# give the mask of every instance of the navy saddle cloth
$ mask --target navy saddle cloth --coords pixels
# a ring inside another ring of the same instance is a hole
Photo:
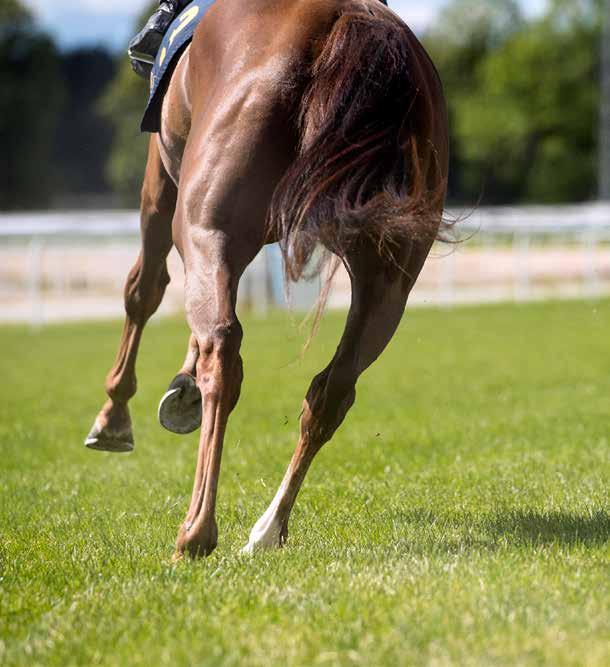
[[[151,72],[150,87],[150,92],[148,101],[141,124],[141,131],[158,132],[160,128],[160,122],[161,104],[172,72],[179,56],[190,41],[197,26],[209,8],[214,4],[215,0],[194,0],[180,13],[170,26],[164,37]]]

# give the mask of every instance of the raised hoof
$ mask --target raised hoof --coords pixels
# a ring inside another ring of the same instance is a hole
[[[85,446],[94,450],[118,453],[124,453],[133,451],[134,447],[132,431],[120,432],[112,432],[106,427],[105,429],[97,420],[84,442]]]
[[[193,377],[187,374],[179,374],[174,379],[159,403],[158,414],[159,421],[164,428],[174,433],[181,434],[188,434],[200,428],[202,415],[201,395]]]

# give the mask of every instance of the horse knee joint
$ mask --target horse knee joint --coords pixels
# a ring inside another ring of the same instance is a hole
[[[143,272],[141,264],[139,262],[129,274],[125,287],[124,298],[125,313],[134,321],[141,322],[147,319],[158,308],[166,288],[170,281],[170,277],[166,265],[162,266],[156,278]]]
[[[138,285],[127,284],[125,291],[124,305],[126,313],[131,320],[136,321],[141,321],[144,315],[144,304],[141,292]]]
[[[239,322],[236,320],[233,322],[215,325],[207,334],[200,339],[200,349],[203,355],[215,355],[222,357],[230,356],[239,351],[243,335],[243,331]]]
[[[239,351],[243,334],[241,326],[236,320],[229,323],[216,325],[205,335],[198,340],[200,352],[197,370],[197,382],[203,395],[223,394],[230,386],[234,386],[234,390],[229,393],[238,395],[243,373]]]
[[[353,393],[357,379],[357,374],[352,364],[334,363],[315,377],[308,393],[308,399],[313,398],[312,404],[327,403],[330,398],[334,402],[341,401]]]
[[[307,434],[310,440],[319,444],[327,442],[344,419],[346,414],[355,401],[355,386],[357,378],[357,374],[351,364],[334,363],[314,378],[306,397],[306,409],[303,416],[302,425],[303,432]]]
[[[344,365],[340,364],[331,368],[326,384],[327,392],[336,396],[341,397],[348,395],[353,390],[357,380],[357,375],[352,365]]]
[[[215,326],[211,334],[213,340],[219,351],[224,352],[232,352],[239,349],[243,336],[243,331],[239,322],[236,319],[235,321],[228,323]]]

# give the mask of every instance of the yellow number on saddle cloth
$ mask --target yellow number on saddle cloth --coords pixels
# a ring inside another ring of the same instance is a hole
[[[196,5],[184,11],[178,18],[179,22],[178,26],[173,30],[169,37],[168,46],[171,46],[176,37],[199,13],[199,6]],[[164,46],[159,56],[159,65],[160,67],[163,63],[167,54],[167,50]]]

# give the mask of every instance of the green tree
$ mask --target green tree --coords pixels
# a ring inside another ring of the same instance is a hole
[[[113,136],[111,123],[99,112],[99,101],[116,73],[116,61],[111,54],[100,48],[83,47],[61,55],[61,70],[66,92],[59,125],[56,134],[54,154],[62,183],[62,195],[73,196],[96,194],[108,194],[110,189],[106,174],[106,168]]]
[[[0,26],[2,26],[2,30],[7,29],[9,25],[21,22],[26,22],[31,21],[31,13],[17,0],[4,0],[0,5]]]
[[[135,205],[139,202],[139,197],[146,161],[149,134],[141,134],[139,129],[149,92],[148,82],[134,74],[126,56],[123,56],[116,76],[109,87],[101,103],[102,112],[111,122],[114,128],[114,136],[110,158],[107,167],[108,177],[115,191],[121,195],[126,204]],[[142,15],[139,24],[144,23],[144,17],[148,17],[153,8],[152,4]]]
[[[426,35],[426,43],[434,53],[434,60],[442,71],[443,79],[450,89],[456,86],[469,88],[475,83],[469,76],[490,53],[501,46],[509,36],[523,28],[524,20],[517,0],[454,0],[441,11],[438,21]]]
[[[450,198],[454,200],[477,199],[482,184],[481,173],[474,172],[475,185],[465,182],[465,173],[471,171],[461,149],[461,143],[455,129],[458,122],[458,100],[463,98],[470,99],[479,88],[475,73],[484,61],[514,33],[523,28],[524,20],[517,0],[491,0],[487,3],[480,0],[452,0],[441,12],[438,20],[425,37],[425,42],[441,74],[447,99],[450,125],[450,157],[449,188]]]
[[[460,38],[438,40],[448,26],[443,22],[441,30],[429,36],[431,50],[437,56],[449,103],[453,144],[453,191],[458,199],[477,199],[482,190],[487,203],[519,201],[560,202],[586,199],[594,194],[596,186],[595,167],[598,84],[599,5],[591,0],[555,0],[542,18],[527,23],[515,13],[513,21],[494,21],[502,30],[481,29],[479,19],[472,13],[474,28]],[[459,7],[467,4],[466,0],[457,0],[443,17],[444,22]],[[515,10],[514,3],[498,0],[494,5],[505,4],[505,16]]]
[[[56,181],[51,157],[54,137],[63,98],[63,88],[60,74],[59,55],[52,41],[36,29],[30,14],[18,0],[4,0],[0,6],[0,120],[0,143],[4,156],[0,163],[0,208],[21,208],[47,205],[51,199]]]

